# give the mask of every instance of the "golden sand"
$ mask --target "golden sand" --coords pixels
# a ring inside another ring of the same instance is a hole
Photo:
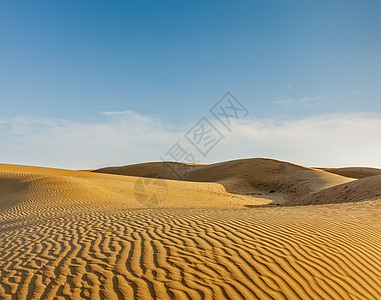
[[[272,160],[252,159],[215,164],[190,166],[188,170],[176,163],[178,181],[163,162],[105,169],[94,172],[65,170],[0,164],[0,299],[251,299],[381,299],[381,176],[366,177],[358,180],[323,171]]]

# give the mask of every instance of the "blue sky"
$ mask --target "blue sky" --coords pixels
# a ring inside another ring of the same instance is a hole
[[[46,123],[55,128],[61,124],[67,129],[71,124],[91,126],[116,124],[104,112],[129,112],[162,124],[167,136],[196,122],[226,91],[230,91],[250,110],[250,122],[269,120],[279,123],[318,118],[325,115],[346,116],[371,113],[371,122],[381,114],[381,1],[129,1],[16,1],[0,0],[0,142],[7,146],[0,151],[3,162],[72,167],[75,161],[81,162],[88,145],[78,153],[73,152],[65,159],[53,155],[49,160],[38,142],[50,136],[39,135],[24,145],[20,137],[20,119],[25,130],[48,131]],[[171,145],[170,137],[162,149],[155,142],[139,144],[114,149],[115,153],[109,153],[106,147],[91,159],[85,163],[88,168],[99,164],[131,163],[147,160],[158,160],[160,153],[147,152],[145,156],[140,155],[143,146],[160,151]],[[207,161],[240,157],[255,157],[263,153],[256,148],[254,142],[252,149],[242,153],[231,149],[224,154],[209,157]],[[353,157],[353,161],[339,161],[340,165],[369,164],[381,164],[374,158],[369,162]],[[333,163],[337,157],[316,161],[307,151],[300,162]],[[266,150],[280,159],[294,159],[290,152],[273,152],[274,148],[269,146]],[[23,148],[35,147],[36,153],[27,158]],[[59,145],[52,145],[51,153],[59,152]],[[108,155],[118,156],[115,160],[104,159]],[[364,149],[375,146],[367,143]],[[73,164],[68,163],[72,157]]]

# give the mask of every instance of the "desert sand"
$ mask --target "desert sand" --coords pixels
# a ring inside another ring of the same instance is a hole
[[[347,167],[345,168],[319,168],[322,170],[336,174],[347,177],[358,179],[360,179],[368,177],[377,175],[381,175],[381,169],[372,168],[366,167],[360,168],[362,167]]]
[[[0,299],[268,299],[381,299],[381,173],[379,169],[359,168],[310,168],[270,159],[245,159],[206,165],[191,165],[179,163],[149,163],[87,171],[79,171],[0,164]]]

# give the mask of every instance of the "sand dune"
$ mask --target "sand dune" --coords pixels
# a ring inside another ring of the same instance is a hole
[[[327,172],[272,160],[253,159],[189,167],[184,181],[176,180],[161,162],[100,171],[114,174],[8,165],[0,165],[0,299],[381,299],[381,176],[375,176],[356,180]],[[285,205],[300,205],[283,207],[260,206],[272,202]],[[179,171],[188,168],[181,164],[174,164]],[[167,179],[149,178],[159,176]]]
[[[75,171],[45,168],[8,165],[0,165],[0,189],[1,193],[0,204],[0,210],[11,209],[19,211],[39,211],[43,209],[52,210],[63,209],[77,207],[105,207],[122,206],[128,208],[155,207],[159,205],[163,207],[191,208],[214,207],[225,208],[243,207],[247,205],[259,205],[269,202],[254,199],[247,196],[229,194],[221,184],[205,182],[201,183],[158,179],[151,180],[138,177],[103,174],[83,171]],[[156,199],[160,192],[165,193],[162,199]],[[151,196],[150,203],[144,203]]]
[[[363,201],[371,200],[376,199],[381,199],[381,175],[376,175],[378,176],[373,176],[354,181],[325,189],[302,198],[295,201],[294,204],[299,205],[333,204],[338,203],[343,203]]]
[[[244,159],[207,165],[189,165],[180,163],[168,162],[161,162],[149,163],[118,167],[103,168],[92,172],[136,176],[155,177],[169,179],[179,179],[197,182],[214,182],[222,184],[228,192],[236,194],[247,195],[268,199],[277,204],[287,204],[308,194],[328,188],[340,184],[349,182],[354,180],[345,177],[315,169],[300,166],[280,161],[268,159]]]
[[[381,169],[372,168],[366,167],[347,167],[345,168],[320,168],[321,170],[332,173],[351,178],[360,179],[372,176],[381,175]]]

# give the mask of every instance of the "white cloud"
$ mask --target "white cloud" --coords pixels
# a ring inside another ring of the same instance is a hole
[[[321,97],[319,96],[315,96],[317,97],[304,97],[297,102],[302,103],[306,103],[316,101],[321,99]]]
[[[241,145],[235,148],[237,152],[230,152],[239,157],[270,157],[310,166],[330,166],[334,167],[345,166],[368,166],[381,167],[381,158],[379,154],[381,147],[380,131],[381,127],[381,115],[367,114],[334,114],[292,121],[261,120],[240,122],[234,126],[232,135],[226,144]],[[227,159],[226,153],[221,153],[221,160]]]
[[[182,129],[166,123],[155,117],[141,115],[131,111],[124,112],[105,112],[106,120],[94,122],[82,122],[25,116],[21,116],[6,120],[0,120],[0,156],[3,163],[26,164],[70,168],[93,168],[102,166],[135,163],[147,161],[159,161],[161,156],[178,140],[204,162],[212,162],[249,157],[268,157],[310,166],[368,166],[381,167],[381,159],[379,153],[381,146],[380,132],[381,126],[381,115],[357,114],[328,115],[292,121],[262,120],[248,120],[233,123],[230,133],[216,121],[212,121],[226,137],[204,158],[185,141],[184,134],[193,124],[184,125]]]
[[[294,102],[294,100],[288,99],[284,99],[286,100],[273,101],[272,103],[284,105],[288,106],[289,105],[293,104]]]
[[[298,99],[284,99],[286,100],[273,101],[273,103],[287,106],[294,105],[298,105],[309,104],[313,102],[316,102],[323,99],[321,96],[316,96],[314,97],[305,97]]]
[[[158,160],[158,156],[155,152],[165,151],[168,144],[177,138],[180,134],[171,128],[164,125],[159,119],[141,115],[131,111],[106,113],[107,118],[105,122],[81,122],[66,120],[20,116],[6,121],[0,129],[0,141],[2,146],[0,150],[0,155],[2,162],[73,168],[88,168],[111,164],[140,162],[147,159]]]

